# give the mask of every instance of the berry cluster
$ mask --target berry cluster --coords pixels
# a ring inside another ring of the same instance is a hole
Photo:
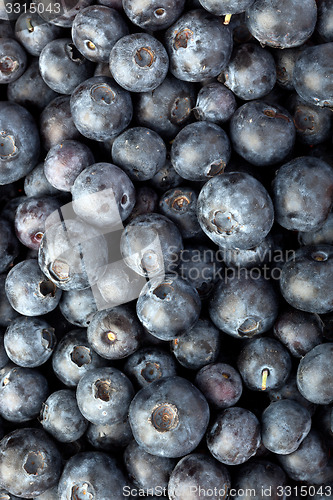
[[[5,499],[74,500],[111,500],[138,499],[199,500],[203,498],[242,500],[333,499],[333,334],[333,164],[332,141],[333,78],[333,0],[35,0],[0,0],[0,225],[0,497]]]

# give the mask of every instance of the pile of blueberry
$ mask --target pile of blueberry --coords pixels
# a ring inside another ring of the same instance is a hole
[[[289,500],[333,500],[333,311],[333,0],[0,0],[0,377],[0,499],[119,500],[140,498],[179,500]]]

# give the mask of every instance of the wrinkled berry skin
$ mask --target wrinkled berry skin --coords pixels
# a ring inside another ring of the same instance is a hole
[[[109,62],[111,74],[118,84],[125,89],[132,92],[148,92],[153,90],[159,86],[165,78],[169,67],[169,59],[166,51],[162,43],[152,36],[145,33],[136,33],[122,37],[111,50]]]
[[[279,303],[278,298],[271,282],[257,275],[253,276],[246,271],[241,269],[236,274],[236,270],[223,281],[217,284],[209,304],[209,313],[212,320],[215,325],[226,333],[237,338],[251,338],[267,331],[272,327],[277,316]]]
[[[171,147],[171,162],[177,173],[182,177],[188,180],[197,181],[206,180],[214,176],[222,173],[230,159],[231,153],[230,143],[227,135],[222,128],[215,124],[209,122],[201,121],[186,126],[178,133]]]
[[[9,184],[23,177],[31,171],[36,165],[38,161],[40,149],[40,142],[38,129],[31,114],[24,108],[16,103],[8,102],[0,102],[0,137],[1,141],[0,152],[0,185],[4,185]]]
[[[44,47],[39,57],[39,66],[41,75],[46,84],[53,90],[58,93],[67,95],[71,94],[78,85],[93,74],[93,64],[82,56],[75,47],[70,38],[60,38],[51,41]]]
[[[118,369],[110,367],[104,367],[88,371],[78,382],[76,393],[77,403],[81,413],[86,419],[95,424],[100,425],[111,424],[122,421],[126,417],[129,405],[134,395],[134,389],[129,379]]]
[[[158,30],[163,30],[167,28],[179,18],[183,10],[185,2],[184,0],[151,0],[145,4],[144,9],[140,0],[124,0],[122,4],[125,13],[132,23],[144,29],[153,31]]]
[[[308,410],[299,403],[292,400],[281,400],[270,404],[264,411],[261,418],[262,424],[262,440],[265,447],[274,453],[281,455],[286,455],[295,451],[311,430],[311,416]]]
[[[245,173],[234,173],[230,172],[210,179],[203,187],[198,195],[197,210],[198,220],[203,230],[212,241],[221,247],[230,248],[249,249],[261,243],[272,227],[274,218],[273,203],[268,193],[262,184],[253,177]]]
[[[12,363],[8,363],[4,368],[0,370],[1,383],[0,394],[0,415],[8,421],[18,423],[29,421],[37,417],[41,409],[42,405],[49,393],[49,389],[47,379],[40,373],[36,370],[31,368],[25,368],[17,366]]]
[[[178,277],[171,275],[166,275],[163,280],[154,279],[149,281],[143,288],[137,302],[136,308],[138,317],[142,324],[152,335],[162,340],[171,340],[176,338],[194,326],[199,317],[201,306],[201,302],[198,293],[190,284]]]
[[[94,452],[88,452],[78,453],[69,459],[65,466],[59,481],[58,492],[58,500],[65,500],[72,498],[86,498],[82,495],[90,495],[90,498],[99,499],[106,499],[111,498],[114,500],[123,500],[123,489],[127,483],[125,477],[116,462],[114,458],[102,452]]]
[[[25,51],[19,43],[15,40],[11,38],[0,38],[0,84],[7,84],[16,81],[24,72],[27,66],[27,55]]]
[[[64,389],[52,393],[43,404],[40,414],[39,420],[44,429],[50,433],[57,441],[64,442],[72,442],[80,438],[85,432],[88,426],[88,423],[79,410],[76,399],[75,392],[68,389]]]
[[[57,484],[61,473],[61,455],[53,441],[43,430],[32,428],[22,428],[14,431],[6,435],[0,443],[0,484],[13,495],[30,498],[39,496],[43,493]]]
[[[250,101],[237,109],[230,122],[230,137],[234,150],[247,161],[254,165],[263,167],[283,161],[291,152],[296,138],[296,130],[291,116],[288,111],[280,106],[268,104],[262,101]]]
[[[24,367],[33,368],[41,365],[47,361],[52,354],[56,344],[56,338],[54,334],[54,329],[44,320],[39,318],[23,317],[19,317],[11,322],[5,333],[4,342],[5,348],[8,355],[11,360],[18,365]]]
[[[238,369],[246,386],[252,390],[257,391],[276,389],[281,388],[288,378],[291,370],[291,359],[288,351],[281,343],[274,339],[267,337],[256,338],[249,340],[241,351],[238,358]],[[263,373],[265,369],[268,373],[266,386],[263,386]]]
[[[93,5],[81,10],[75,17],[72,27],[72,38],[74,43],[77,48],[86,59],[95,62],[108,62],[109,58],[110,52],[114,45],[119,39],[128,34],[128,28],[122,16],[115,10],[103,5]]]
[[[139,349],[129,357],[124,365],[124,371],[129,378],[133,381],[134,385],[140,388],[144,387],[159,379],[176,375],[177,368],[175,361],[171,354],[156,347],[147,347]]]
[[[194,115],[197,120],[211,122],[220,124],[228,121],[237,109],[237,103],[234,94],[222,84],[217,82],[213,82],[203,86],[200,90],[199,90],[194,111]]]
[[[64,384],[69,387],[76,387],[80,379],[90,370],[94,370],[105,365],[106,364],[105,360],[98,355],[92,348],[88,342],[86,331],[85,329],[77,329],[69,332],[60,340],[56,348],[52,357],[52,365],[54,373],[60,380]]]
[[[252,43],[247,43],[235,48],[231,58],[223,73],[225,80],[224,84],[239,98],[245,100],[249,100],[258,99],[268,94],[273,88],[276,82],[276,72],[275,63],[272,55],[266,50]]]
[[[21,314],[27,316],[37,316],[45,314],[55,309],[57,306],[61,297],[61,290],[44,275],[40,269],[35,259],[30,259],[18,263],[10,270],[7,276],[5,286],[7,297],[12,307]]]
[[[179,80],[170,75],[166,77],[159,87],[152,91],[139,93],[136,97],[134,104],[136,119],[139,125],[150,128],[158,133],[165,139],[172,139],[190,119],[192,109],[195,104],[195,93],[193,84]]]
[[[220,462],[227,465],[238,465],[243,463],[255,454],[260,444],[261,437],[260,434],[260,425],[258,420],[254,414],[248,410],[235,406],[225,410],[219,414],[209,429],[206,436],[208,449],[214,457]]]
[[[275,215],[276,219],[279,224],[287,229],[297,231],[316,231],[323,225],[329,214],[333,203],[333,171],[332,167],[322,160],[318,158],[308,157],[296,158],[280,167],[275,177],[273,184]]]
[[[260,43],[281,49],[300,46],[311,36],[315,28],[317,17],[317,10],[315,0],[256,0],[249,8],[246,13],[247,25],[251,33]],[[288,15],[286,19],[286,12]]]
[[[291,308],[290,308],[279,315],[274,325],[274,335],[289,349],[294,357],[301,358],[308,352],[323,341],[323,326],[322,322],[317,315],[308,313]]]
[[[129,410],[129,420],[135,440],[148,453],[159,456],[172,458],[181,457],[195,449],[201,440],[207,428],[209,419],[209,406],[204,396],[190,381],[180,377],[168,377],[154,382],[139,391],[132,400]]]
[[[310,402],[323,405],[332,403],[333,399],[333,382],[331,366],[333,355],[333,343],[325,343],[315,347],[302,358],[299,364],[297,374],[297,386],[302,395]]]
[[[198,82],[218,76],[230,59],[232,48],[232,33],[229,27],[223,25],[218,18],[207,12],[202,9],[188,11],[178,19],[167,31],[165,35],[165,45],[169,55],[170,61],[170,71],[173,75],[181,80],[193,82]]]
[[[333,89],[331,84],[333,75],[333,42],[318,45],[304,49],[296,62],[293,77],[293,81],[296,91],[303,100],[310,104],[325,107],[333,107]]]
[[[202,453],[193,453],[184,457],[178,462],[171,475],[168,485],[168,494],[170,500],[180,500],[187,497],[189,491],[198,491],[199,486],[204,491],[209,491],[213,484],[219,493],[218,496],[211,497],[221,500],[227,498],[229,489],[231,485],[229,473],[226,468],[211,457]],[[225,492],[224,496],[221,491]]]
[[[333,247],[328,245],[317,245],[315,246],[306,246],[296,251],[294,255],[284,264],[281,275],[280,284],[281,293],[287,302],[292,306],[303,311],[320,314],[328,313],[333,311],[333,283],[331,278],[333,271]]]
[[[132,118],[133,111],[131,98],[130,94],[116,84],[110,77],[98,76],[86,80],[75,89],[71,96],[70,105],[73,120],[76,127],[82,135],[90,139],[101,142],[105,142],[116,136],[128,126]]]
[[[172,266],[178,263],[180,253],[183,248],[183,244],[181,234],[176,225],[169,219],[163,215],[152,213],[137,216],[127,225],[122,233],[120,243],[120,249],[126,265],[142,276],[153,276],[170,271]]]

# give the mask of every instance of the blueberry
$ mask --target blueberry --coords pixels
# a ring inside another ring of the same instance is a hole
[[[160,489],[167,488],[170,475],[175,466],[175,459],[166,457],[153,455],[147,452],[133,439],[126,448],[124,452],[124,462],[128,476],[132,484],[137,488],[149,491],[150,494],[158,493]]]
[[[48,181],[45,176],[44,171],[44,163],[40,163],[24,178],[24,191],[27,197],[38,197],[49,196],[60,195],[60,191],[53,187]]]
[[[39,132],[31,114],[24,108],[16,103],[6,102],[0,102],[0,185],[8,184],[22,178],[32,170],[37,165],[40,149]]]
[[[90,423],[86,434],[86,438],[93,447],[99,450],[114,451],[119,452],[120,449],[127,446],[133,438],[132,432],[127,417],[122,421],[111,424],[99,425]]]
[[[220,331],[207,319],[202,318],[198,320],[194,327],[188,330],[180,337],[171,341],[171,350],[179,363],[186,368],[194,370],[197,370],[208,365],[215,362],[218,356],[220,347]]]
[[[53,90],[58,93],[67,95],[71,94],[78,85],[93,74],[93,64],[82,56],[78,51],[70,38],[60,38],[49,42],[42,50],[39,59],[39,66],[41,75],[46,84]]]
[[[308,352],[301,360],[298,366],[297,377],[297,385],[299,390],[304,397],[311,402],[318,404],[329,404],[333,402],[332,381],[332,372],[330,368],[333,355],[333,343],[327,343],[318,345]]]
[[[331,211],[327,218],[322,226],[318,230],[312,231],[305,231],[307,232],[300,231],[298,234],[298,239],[301,245],[319,245],[324,244],[333,245],[333,214]]]
[[[282,49],[299,46],[309,39],[315,28],[317,17],[317,10],[315,0],[256,0],[248,9],[246,13],[248,27],[252,35],[259,40],[260,43]]]
[[[9,359],[4,346],[4,332],[0,331],[0,369],[5,367],[9,361]],[[4,436],[3,435],[2,431],[2,427],[0,424],[0,437]],[[1,421],[0,423],[1,425]]]
[[[19,242],[16,236],[13,232],[10,222],[5,219],[0,218],[0,273],[5,272],[9,270],[13,265],[15,260],[19,255],[20,247]]]
[[[148,282],[142,290],[137,302],[137,314],[139,319],[145,328],[153,335],[162,340],[171,340],[180,336],[195,325],[199,317],[201,306],[201,302],[198,293],[190,284],[178,277],[166,274],[163,280],[154,279]]]
[[[134,385],[140,388],[150,385],[153,382],[162,378],[174,376],[177,370],[175,361],[169,353],[157,347],[152,346],[139,349],[130,356],[129,356],[124,365],[124,373],[133,381]]]
[[[291,373],[285,384],[278,389],[268,391],[268,395],[271,401],[278,401],[287,399],[288,400],[293,400],[299,403],[307,409],[311,415],[313,414],[316,409],[316,405],[312,403],[303,397],[299,391],[297,385],[296,373]]]
[[[311,481],[315,475],[323,469],[328,464],[328,451],[324,439],[317,430],[311,430],[296,451],[287,455],[279,455],[278,458],[281,465],[290,478],[297,481]]]
[[[293,74],[296,61],[304,47],[303,46],[281,50],[276,48],[273,52],[273,55],[275,60],[277,81],[277,84],[284,89],[291,91],[294,90],[293,78]]]
[[[108,367],[91,370],[84,375],[78,382],[76,393],[77,403],[80,411],[86,419],[95,424],[101,425],[110,424],[122,421],[127,414],[130,402],[133,397],[134,393],[133,387],[129,379],[119,369]]]
[[[272,55],[266,50],[252,43],[247,43],[235,48],[230,60],[223,72],[224,79],[224,83],[235,95],[241,99],[246,100],[258,99],[268,94],[274,87],[276,80],[276,74],[275,63]]]
[[[35,259],[21,261],[15,265],[8,273],[5,286],[7,297],[12,307],[21,314],[27,316],[37,316],[45,314],[55,309],[59,302],[62,293],[60,289],[42,273]]]
[[[287,455],[297,450],[299,446],[309,433],[311,428],[311,416],[306,408],[296,401],[286,399],[271,403],[265,410],[262,415],[262,440],[265,447],[269,450],[280,455]]]
[[[255,0],[225,0],[221,3],[216,0],[200,0],[200,4],[207,10],[212,13],[218,16],[226,15],[231,14],[237,14],[243,12],[249,8],[253,4]]]
[[[27,317],[19,317],[11,322],[6,331],[4,339],[4,343],[7,354],[11,360],[18,365],[24,367],[33,368],[41,365],[47,361],[52,354],[56,344],[56,337],[53,329],[44,319]]]
[[[211,404],[213,408],[224,409],[236,405],[242,394],[243,387],[241,378],[238,372],[231,366],[225,363],[217,363],[213,364],[209,364],[200,369],[195,378],[195,383],[200,390],[205,396],[209,404]]]
[[[284,472],[279,466],[272,462],[265,460],[260,460],[256,459],[246,463],[239,468],[236,473],[235,481],[233,485],[237,493],[234,498],[237,500],[244,498],[242,491],[251,490],[255,494],[251,494],[252,500],[263,500],[268,497],[273,500],[277,500],[279,497],[279,491],[286,486],[287,482],[286,474]]]
[[[213,456],[220,462],[227,465],[238,465],[244,463],[255,454],[260,444],[260,425],[258,419],[251,411],[236,406],[226,409],[219,413],[209,428],[206,436],[208,449]]]
[[[125,13],[132,23],[146,30],[156,31],[157,30],[163,30],[167,28],[179,18],[183,10],[185,2],[184,0],[150,0],[143,9],[140,0],[123,0],[123,6]]]
[[[61,456],[55,444],[43,430],[31,428],[18,429],[6,435],[0,443],[0,484],[9,491],[11,495],[30,498],[39,496],[49,489],[56,485],[61,473]],[[15,466],[15,474],[13,474],[13,466]]]
[[[324,223],[330,211],[333,201],[333,169],[326,163],[320,159],[308,157],[296,158],[279,168],[277,172],[273,183],[274,203],[277,223],[290,230],[309,231],[314,231],[320,228]],[[314,187],[314,179],[317,179]]]
[[[81,327],[88,327],[94,314],[97,310],[96,302],[91,287],[83,290],[72,290],[63,292],[59,305],[60,310],[62,314],[69,323]]]
[[[297,138],[302,143],[310,145],[317,145],[329,140],[332,133],[332,126],[330,109],[325,108],[321,108],[312,104],[307,103],[301,99],[298,95],[295,95],[292,104],[293,117],[296,129]]]
[[[73,184],[72,190],[73,208],[75,213],[82,219],[88,223],[98,227],[104,231],[108,227],[115,228],[119,227],[119,222],[127,218],[130,214],[135,204],[135,189],[133,183],[124,171],[115,165],[110,163],[103,162],[101,163],[95,163],[84,169],[76,178]]]
[[[333,309],[333,298],[332,282],[330,278],[332,274],[332,265],[333,247],[326,245],[316,245],[314,246],[305,246],[298,250],[287,260],[282,269],[280,281],[280,286],[281,292],[286,301],[292,306],[303,311],[320,314],[330,313]]]
[[[331,83],[333,71],[333,42],[329,43],[318,45],[304,49],[296,62],[293,77],[293,81],[296,91],[303,100],[312,105],[331,107],[333,102],[333,91]]]
[[[139,391],[132,400],[129,410],[129,420],[135,440],[148,453],[162,457],[174,458],[184,456],[195,449],[204,435],[209,421],[209,406],[201,392],[186,379],[179,377],[168,377],[153,382]]]
[[[76,47],[86,59],[95,62],[108,62],[109,58],[110,52],[114,45],[119,39],[128,34],[128,28],[122,16],[115,10],[104,5],[92,5],[83,9],[76,15],[72,25],[72,38]]]
[[[158,133],[145,127],[134,127],[128,129],[117,137],[112,144],[112,158],[115,164],[122,168],[133,181],[144,181],[150,179],[164,166],[166,159],[166,147],[164,142]]]
[[[52,213],[60,208],[60,201],[53,197],[30,197],[21,203],[20,203],[16,211],[15,220],[15,231],[19,241],[29,248],[35,250],[39,250],[40,243],[45,231],[45,221]]]
[[[259,391],[278,389],[282,387],[288,378],[291,370],[291,358],[286,348],[281,343],[274,339],[266,337],[256,339],[252,339],[247,342],[241,351],[238,358],[238,369],[245,385],[252,390]]]
[[[71,498],[75,498],[79,499],[84,498],[91,499],[105,499],[109,498],[112,491],[112,500],[123,500],[123,490],[127,482],[121,470],[113,457],[101,452],[92,451],[88,452],[79,453],[69,459],[65,466],[59,481],[58,492],[58,500],[65,500]]]
[[[54,373],[60,380],[64,384],[69,387],[76,387],[81,377],[89,371],[103,366],[106,364],[105,360],[98,355],[91,347],[87,340],[86,329],[77,329],[69,332],[60,340],[56,348],[52,357],[52,365]]]
[[[14,102],[25,107],[27,109],[33,113],[37,109],[41,111],[49,102],[57,96],[57,95],[44,81],[41,76],[37,59],[33,59],[23,74],[19,78],[14,81],[9,83],[7,89],[7,97],[9,101]]]
[[[80,438],[85,432],[88,426],[88,423],[82,415],[78,408],[74,390],[64,389],[52,393],[43,404],[40,414],[39,420],[44,429],[60,442],[71,442]]]
[[[150,128],[160,134],[163,138],[172,139],[189,120],[191,116],[191,112],[195,102],[195,92],[192,83],[181,81],[169,75],[154,91],[138,93],[134,103],[135,115],[139,125]]]
[[[123,306],[119,306],[115,308],[96,312],[93,316],[87,330],[87,335],[88,341],[94,350],[102,357],[108,359],[121,359],[127,357],[138,349],[141,340],[142,332],[142,327],[135,314],[129,307]]]
[[[262,184],[253,177],[245,173],[230,172],[217,176],[208,181],[201,190],[198,197],[197,208],[198,220],[203,230],[214,243],[225,248],[249,249],[261,243],[270,231],[274,220],[273,203],[268,193]]]
[[[159,204],[160,211],[177,225],[182,235],[183,239],[194,238],[202,236],[202,231],[197,219],[196,211],[197,199],[196,191],[191,188],[183,187],[181,188],[175,188],[165,192],[161,198]]]
[[[177,173],[182,177],[188,180],[197,181],[203,181],[222,173],[230,159],[231,153],[230,143],[227,135],[222,128],[215,124],[210,122],[200,121],[186,126],[177,134],[171,148],[171,162]]]
[[[295,357],[300,358],[317,345],[321,343],[323,339],[323,324],[317,315],[304,312],[291,308],[289,308],[279,315],[274,325],[274,334],[290,351]]]
[[[128,126],[132,118],[132,103],[130,94],[116,84],[110,77],[99,76],[88,79],[77,87],[72,94],[70,102],[71,111],[73,120],[76,127],[82,135],[90,139],[102,142],[107,141],[116,136]]]
[[[136,202],[134,207],[127,221],[128,222],[132,221],[136,217],[140,215],[144,215],[150,213],[157,212],[158,206],[158,194],[149,186],[144,185],[140,186],[136,189]]]
[[[22,13],[17,20],[15,26],[15,36],[29,54],[35,56],[39,56],[43,48],[51,41],[61,36],[61,29],[54,25],[45,22],[36,11],[34,12],[29,9],[27,11]]]
[[[258,245],[249,249],[227,248],[220,247],[219,253],[223,261],[227,268],[245,268],[247,269],[265,267],[274,257],[274,252],[276,249],[274,239],[270,233]]]
[[[209,492],[217,490],[217,495],[213,494],[215,498],[221,500],[227,498],[231,483],[229,473],[226,467],[217,462],[214,458],[202,453],[193,453],[184,457],[178,462],[171,475],[168,486],[168,494],[170,500],[180,500],[187,497],[189,494],[194,495],[198,498],[200,497],[200,491]]]
[[[163,274],[171,270],[172,266],[178,263],[180,253],[183,248],[181,235],[176,225],[169,219],[163,215],[152,213],[138,216],[129,223],[122,233],[120,243],[120,249],[126,265],[140,275],[149,277]]]
[[[188,11],[184,14],[166,31],[165,38],[165,45],[169,55],[170,61],[170,71],[173,75],[181,80],[194,82],[198,82],[218,76],[230,59],[232,48],[232,33],[229,27],[223,25],[218,18],[201,9]]]
[[[20,367],[10,363],[0,370],[0,375],[1,379],[0,384],[0,415],[8,421],[18,423],[29,421],[37,417],[41,409],[43,401],[48,397],[49,389],[47,379],[40,373],[36,369]],[[1,481],[1,471],[0,474],[0,484],[4,485]]]
[[[53,147],[65,140],[79,140],[80,134],[76,127],[75,127],[70,108],[70,96],[59,96],[50,102],[43,110],[40,116],[40,122],[41,136],[45,150],[48,151]]]
[[[38,260],[40,267],[49,280],[62,290],[79,290],[87,288],[95,284],[104,273],[108,258],[108,246],[104,237],[98,229],[78,220],[70,219],[52,223],[57,217],[50,216],[51,222],[47,226],[39,248]]]
[[[69,28],[71,27],[76,16],[80,11],[92,3],[92,0],[76,0],[68,3],[57,5],[57,0],[39,0],[39,9],[38,11],[43,19],[49,23],[60,27]]]
[[[19,317],[19,313],[13,309],[9,302],[6,294],[5,289],[6,274],[1,274],[0,277],[0,327],[8,327],[15,318]]]
[[[316,30],[319,35],[324,42],[333,42],[333,29],[331,24],[333,17],[333,5],[332,0],[318,0],[317,4],[318,14],[317,22],[316,26]]]
[[[206,121],[221,124],[228,121],[237,109],[237,105],[235,97],[232,91],[228,89],[223,85],[217,82],[213,82],[203,86],[198,93],[196,103],[194,110],[194,114],[197,120]]]
[[[134,92],[146,92],[151,91],[158,87],[164,80],[168,71],[169,63],[169,59],[166,51],[162,43],[152,36],[146,33],[136,33],[122,37],[111,50],[110,59],[110,70],[112,75],[118,84],[125,89]]]
[[[47,179],[54,188],[63,191],[70,192],[77,177],[85,168],[94,163],[94,157],[89,147],[81,142],[74,140],[65,140],[50,148],[44,162],[44,172]]]
[[[258,166],[268,166],[283,161],[291,152],[294,145],[296,134],[295,127],[291,116],[285,109],[280,106],[273,106],[268,103],[261,101],[251,101],[239,107],[231,119],[230,128],[230,138],[235,151],[246,160],[252,164]]]
[[[25,51],[17,41],[13,39],[9,38],[0,38],[0,84],[5,84],[13,82],[19,78],[24,72],[26,68],[27,64],[27,56]]]

